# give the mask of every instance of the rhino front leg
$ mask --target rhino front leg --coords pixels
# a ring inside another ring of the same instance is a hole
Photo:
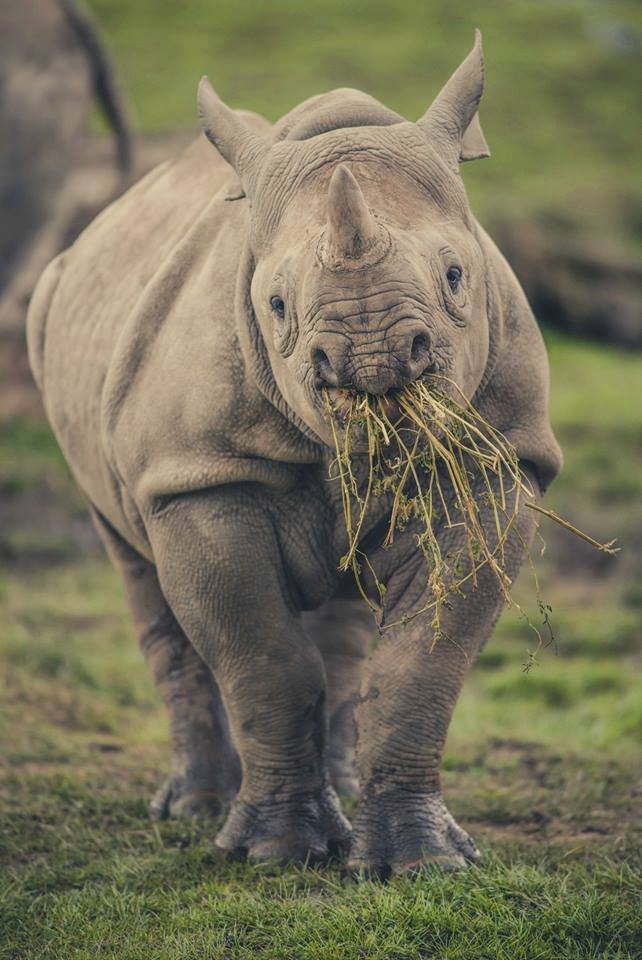
[[[232,799],[240,781],[240,768],[237,755],[230,741],[227,721],[217,686],[211,672],[178,625],[162,593],[154,567],[129,546],[96,510],[92,510],[94,522],[113,562],[121,574],[141,647],[157,688],[169,713],[172,745],[171,772],[151,801],[150,811],[154,817],[189,817],[203,814],[219,816],[224,804]]]
[[[333,785],[339,794],[355,798],[359,790],[355,762],[356,729],[354,711],[358,699],[364,662],[373,644],[375,626],[372,615],[361,600],[332,599],[319,610],[304,616],[304,626],[322,654],[327,678],[327,699],[329,727],[328,765]]]
[[[163,591],[183,629],[213,671],[223,695],[232,734],[241,761],[242,782],[227,821],[215,840],[221,848],[258,860],[322,859],[347,841],[350,832],[329,779],[324,757],[326,737],[325,674],[320,653],[305,632],[288,596],[287,575],[280,562],[280,547],[268,512],[253,497],[231,489],[175,498],[151,518],[148,527]]]
[[[357,757],[362,792],[353,824],[354,837],[350,858],[350,868],[381,876],[412,870],[433,862],[447,869],[463,866],[480,857],[473,841],[449,814],[440,789],[440,764],[451,717],[466,672],[482,648],[503,608],[503,595],[496,576],[487,566],[478,573],[477,588],[466,590],[466,597],[456,593],[442,616],[442,637],[435,642],[429,626],[430,613],[384,632],[362,686],[362,696],[357,711],[358,736]],[[531,544],[535,528],[532,510],[523,509],[506,545],[505,568],[511,580],[517,575],[526,544]],[[391,622],[420,608],[431,599],[425,586],[425,569],[419,569],[390,613]],[[442,533],[441,544],[443,555],[458,548],[456,528]]]

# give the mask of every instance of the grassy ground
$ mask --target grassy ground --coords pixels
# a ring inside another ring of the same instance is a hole
[[[221,860],[213,844],[213,826],[150,823],[145,803],[168,762],[165,718],[132,637],[117,576],[94,547],[82,516],[82,503],[47,432],[34,417],[13,419],[1,433],[0,478],[4,508],[1,553],[8,560],[0,584],[0,673],[5,692],[0,709],[0,957],[5,958],[225,958],[418,958],[633,958],[642,945],[639,917],[639,835],[636,821],[642,709],[638,686],[641,595],[634,576],[641,531],[639,508],[642,481],[635,469],[642,435],[639,412],[630,401],[642,388],[641,358],[556,337],[551,339],[554,420],[568,457],[566,470],[548,501],[602,536],[620,534],[624,547],[621,559],[608,565],[552,536],[547,559],[538,561],[544,593],[553,606],[559,653],[545,649],[528,675],[520,669],[534,641],[527,625],[509,613],[469,677],[452,727],[445,764],[445,790],[454,813],[479,841],[486,855],[484,866],[461,876],[428,875],[418,880],[396,880],[387,885],[343,883],[339,869],[274,871]],[[534,609],[527,575],[519,586],[520,598]]]

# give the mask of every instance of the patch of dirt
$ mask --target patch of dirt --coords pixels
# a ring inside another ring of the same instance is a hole
[[[462,822],[477,837],[491,845],[501,842],[553,844],[563,849],[581,849],[589,845],[628,845],[634,850],[642,827],[641,808],[642,783],[634,772],[614,763],[604,765],[601,770],[586,769],[581,759],[551,754],[542,744],[507,738],[490,740],[485,748],[477,753],[467,769],[450,777],[446,792],[457,808],[459,799],[465,811]],[[474,792],[478,794],[471,808],[469,801]],[[591,795],[584,793],[589,782]]]

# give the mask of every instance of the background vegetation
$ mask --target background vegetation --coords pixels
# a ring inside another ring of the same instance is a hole
[[[580,217],[604,239],[605,230],[639,244],[642,207],[638,181],[642,152],[637,134],[642,95],[639,53],[642,33],[642,8],[631,0],[501,0],[487,3],[429,0],[327,0],[311,5],[292,0],[243,0],[228,4],[215,0],[90,0],[113,47],[141,129],[150,132],[194,125],[196,84],[204,72],[229,104],[253,109],[274,120],[304,98],[339,85],[362,88],[412,120],[423,113],[442,84],[471,48],[475,26],[482,29],[488,82],[482,106],[483,125],[493,155],[492,162],[471,164],[465,174],[472,202],[481,215],[541,213],[544,208],[553,218]]]
[[[0,624],[0,775],[0,958],[244,958],[525,958],[631,958],[639,955],[639,770],[642,706],[637,679],[640,662],[642,503],[642,356],[545,331],[552,363],[552,417],[567,458],[547,502],[602,539],[619,536],[623,550],[615,562],[543,526],[549,549],[537,562],[544,596],[551,602],[557,643],[538,653],[539,664],[526,675],[521,668],[534,644],[528,626],[509,612],[468,679],[449,735],[444,787],[453,811],[486,851],[485,865],[462,876],[432,875],[383,885],[344,883],[336,867],[314,872],[253,868],[220,860],[211,824],[151,824],[145,802],[164,771],[168,756],[166,720],[136,648],[117,577],[98,548],[77,493],[29,386],[0,393]],[[473,204],[483,220],[555,218],[626,258],[636,256],[642,219],[636,163],[642,18],[638,4],[621,2],[407,2],[213,2],[198,0],[92,0],[92,6],[113,48],[141,130],[151,135],[194,125],[194,91],[200,73],[207,71],[224,99],[275,117],[303,97],[337,85],[361,86],[411,118],[418,115],[468,50],[476,24],[483,31],[489,78],[481,117],[494,157],[464,170]],[[519,597],[537,619],[527,572],[518,585]]]

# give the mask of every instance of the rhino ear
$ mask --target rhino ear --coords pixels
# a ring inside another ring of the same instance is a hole
[[[480,122],[478,112],[476,112],[473,117],[462,138],[459,160],[461,162],[490,157],[490,150],[486,141]]]
[[[477,111],[484,87],[484,66],[480,31],[476,29],[474,47],[442,89],[426,112],[416,123],[426,137],[445,157],[450,164],[455,165],[460,162],[490,156],[490,152],[481,128]]]
[[[203,76],[199,84],[197,98],[198,112],[202,128],[206,136],[227,162],[231,165],[238,175],[244,190],[249,196],[253,194],[263,162],[269,150],[267,142],[253,131],[236,112],[223,103],[213,89],[207,77]]]

